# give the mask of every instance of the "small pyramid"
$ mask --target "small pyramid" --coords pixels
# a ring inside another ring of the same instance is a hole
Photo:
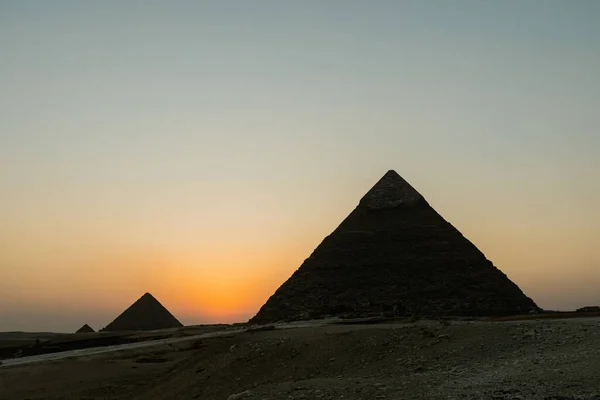
[[[183,325],[159,302],[149,293],[146,293],[102,330],[105,331],[136,331],[155,330],[182,327]]]
[[[501,315],[526,313],[537,308],[536,304],[498,269],[467,239],[431,207],[420,193],[394,171],[390,170],[366,193],[357,206],[348,216],[314,251],[294,273],[268,300],[250,322],[263,323],[309,319],[348,314],[374,314],[389,311],[406,314],[472,316]]]
[[[91,328],[88,324],[84,324],[81,328],[76,331],[76,333],[93,333],[95,332],[93,328]]]

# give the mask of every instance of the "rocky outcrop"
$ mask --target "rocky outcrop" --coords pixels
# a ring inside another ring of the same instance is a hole
[[[600,312],[600,306],[587,306],[576,309],[576,312]]]
[[[394,171],[388,171],[381,179],[361,200],[354,210],[314,251],[285,283],[273,294],[250,322],[257,323],[310,319],[336,315],[353,314],[366,315],[394,310],[413,315],[446,315],[469,316],[504,315],[525,313],[538,308],[507,276],[498,269],[467,239],[455,228],[438,214],[417,191]]]

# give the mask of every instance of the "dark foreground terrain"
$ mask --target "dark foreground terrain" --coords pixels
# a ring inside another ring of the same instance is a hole
[[[209,332],[231,329],[236,328],[231,325],[199,325],[165,330],[149,331],[98,332],[84,333],[38,333],[16,332],[0,332],[0,360],[23,357],[57,353],[68,351],[128,344],[156,340],[198,335]]]
[[[575,318],[492,322],[479,321],[442,323],[437,321],[391,322],[380,324],[331,325],[228,334],[224,336],[79,358],[0,368],[0,399],[72,400],[113,399],[231,399],[472,399],[585,399],[600,398],[600,318]]]

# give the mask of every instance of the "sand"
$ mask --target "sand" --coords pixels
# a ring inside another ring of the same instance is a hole
[[[600,317],[505,322],[453,321],[448,325],[435,321],[400,322],[368,325],[331,325],[249,333],[230,333],[225,336],[113,353],[0,369],[0,399],[90,400],[95,399],[263,399],[588,399],[600,394]]]

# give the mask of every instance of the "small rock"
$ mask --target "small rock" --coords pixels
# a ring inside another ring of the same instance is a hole
[[[228,398],[227,400],[235,400],[247,398],[252,396],[252,392],[250,390],[246,390],[246,391],[235,394],[231,394]]]

